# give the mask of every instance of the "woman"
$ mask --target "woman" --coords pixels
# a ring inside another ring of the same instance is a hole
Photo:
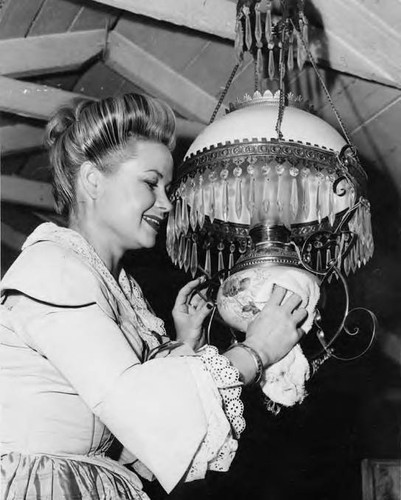
[[[251,383],[261,375],[262,370],[284,356],[301,337],[300,325],[307,313],[298,307],[302,300],[295,294],[281,306],[285,290],[277,287],[265,308],[249,327],[245,342],[221,355],[212,346],[204,346],[201,326],[211,307],[193,292],[202,279],[192,281],[179,292],[173,311],[177,341],[169,341],[161,321],[150,311],[136,282],[122,270],[121,261],[125,251],[153,247],[161,223],[172,207],[167,195],[173,174],[174,114],[163,102],[145,96],[130,94],[97,102],[82,101],[59,111],[49,123],[47,133],[57,210],[68,217],[68,228],[43,223],[27,238],[21,254],[5,276],[2,285],[2,325],[0,333],[2,377],[2,495],[8,499],[147,499],[135,470],[148,479],[155,476],[168,492],[178,483],[204,477],[207,470],[227,470],[235,453],[238,437],[244,427],[240,394],[242,385]],[[130,470],[106,455],[115,435],[124,446],[121,461],[131,465]]]

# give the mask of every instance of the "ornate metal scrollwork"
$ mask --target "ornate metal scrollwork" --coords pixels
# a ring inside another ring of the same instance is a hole
[[[316,357],[318,357],[323,353],[327,356],[342,361],[351,361],[357,359],[362,356],[368,351],[372,344],[376,335],[377,319],[373,312],[365,308],[357,307],[349,310],[349,289],[345,278],[341,272],[337,267],[333,267],[332,272],[336,273],[343,288],[345,300],[344,312],[339,325],[332,335],[328,336],[327,327],[324,332],[321,322],[322,318],[318,309],[314,321],[316,329],[316,336],[323,349]],[[341,356],[335,353],[334,348],[334,344],[341,334],[349,335],[347,337],[355,337],[364,333],[359,325],[351,327],[350,323],[352,318],[359,314],[365,314],[371,324],[371,328],[366,346],[362,351],[355,355],[351,356]],[[327,278],[327,274],[322,281],[322,286]]]
[[[309,235],[300,247],[293,242],[294,247],[297,252],[301,265],[308,271],[322,278],[321,286],[330,282],[334,275],[341,284],[345,300],[344,311],[339,325],[333,335],[327,335],[322,329],[320,312],[318,310],[314,321],[317,338],[323,349],[316,357],[318,358],[323,353],[326,359],[330,357],[343,361],[354,360],[365,354],[372,344],[376,333],[377,319],[373,312],[365,308],[360,307],[349,309],[349,291],[347,283],[341,269],[345,260],[358,240],[358,236],[349,229],[349,222],[357,211],[364,202],[362,198],[345,212],[334,231],[322,230]],[[351,329],[349,325],[352,318],[359,314],[366,314],[372,324],[367,345],[361,352],[353,356],[340,356],[334,352],[333,344],[342,333],[352,337],[361,334],[361,329],[357,326]]]

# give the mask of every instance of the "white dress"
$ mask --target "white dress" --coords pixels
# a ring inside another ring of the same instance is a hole
[[[145,361],[146,353],[166,340],[163,323],[150,312],[138,286],[123,271],[117,284],[90,246],[77,232],[44,223],[29,237],[20,256],[3,279],[1,290],[3,301],[0,333],[1,397],[2,412],[0,437],[2,458],[1,499],[132,499],[147,498],[137,475],[105,455],[115,436],[126,448],[132,467],[146,477],[154,475],[169,493],[179,481],[203,478],[208,469],[227,470],[234,456],[237,446],[227,414],[227,406],[235,407],[237,429],[243,427],[239,398],[240,384],[237,379],[228,380],[209,369],[202,357],[181,347],[171,356]]]

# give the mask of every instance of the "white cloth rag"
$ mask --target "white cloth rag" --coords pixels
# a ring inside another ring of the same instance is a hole
[[[305,382],[309,379],[310,373],[309,364],[299,344],[297,344],[286,356],[265,370],[260,383],[263,391],[270,400],[285,406],[291,406],[303,400],[306,395],[305,388]],[[315,309],[320,296],[319,280],[312,274],[305,270],[287,266],[272,265],[267,273],[266,280],[256,299],[264,302],[268,300],[276,284],[288,290],[283,300],[284,303],[294,292],[302,298],[301,307],[307,309],[308,315],[301,327],[307,333],[312,327],[315,313]]]

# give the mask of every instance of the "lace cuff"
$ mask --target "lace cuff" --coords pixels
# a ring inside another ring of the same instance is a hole
[[[239,372],[229,361],[225,356],[219,354],[218,350],[215,346],[207,345],[197,351],[197,355],[199,356],[207,370],[212,376],[218,388],[222,398],[224,411],[231,425],[235,435],[238,439],[245,428],[245,421],[243,417],[244,406],[240,398],[242,390],[242,384],[239,379]]]

